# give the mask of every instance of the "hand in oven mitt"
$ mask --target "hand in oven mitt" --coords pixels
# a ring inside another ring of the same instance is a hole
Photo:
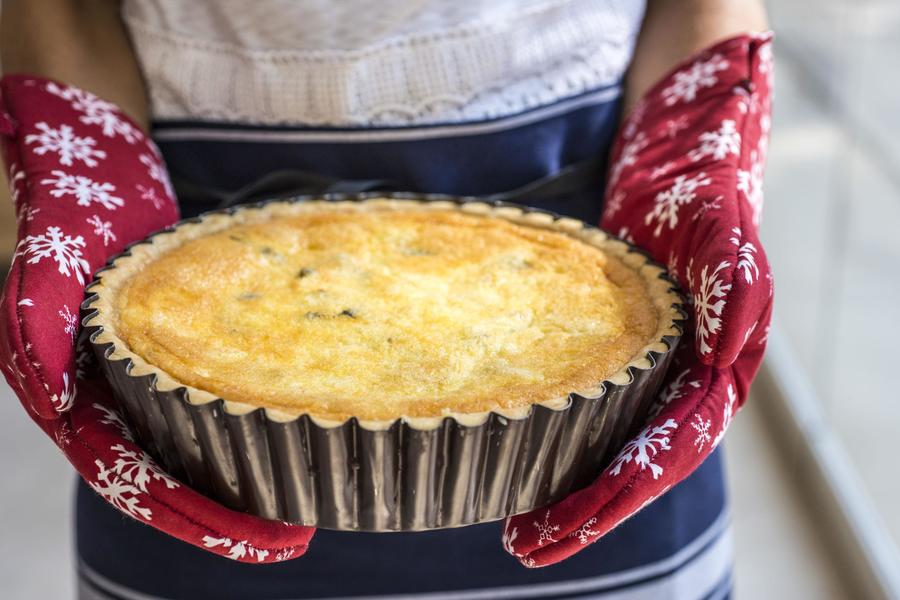
[[[503,539],[505,548],[528,567],[544,566],[563,560],[598,539],[689,475],[715,449],[746,395],[764,352],[772,305],[772,276],[757,235],[762,203],[762,173],[767,147],[772,76],[771,35],[744,35],[723,41],[684,62],[644,96],[624,123],[613,149],[602,227],[647,250],[659,263],[664,263],[691,300],[691,319],[648,422],[592,484],[547,508],[507,519]]]
[[[1,80],[2,102],[0,125],[12,197],[16,205],[19,240],[0,301],[0,364],[9,383],[34,421],[50,436],[90,486],[121,512],[189,543],[230,558],[253,563],[278,561],[303,554],[314,530],[263,519],[226,509],[163,472],[135,442],[101,375],[90,368],[90,350],[79,336],[79,307],[92,273],[128,244],[177,221],[178,211],[162,159],[154,144],[116,106],[82,90],[36,77],[8,76]]]

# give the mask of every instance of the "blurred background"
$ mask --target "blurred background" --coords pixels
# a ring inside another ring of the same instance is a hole
[[[894,344],[900,333],[900,116],[900,84],[894,75],[900,63],[900,3],[890,0],[829,0],[816,4],[795,1],[769,2],[770,19],[776,34],[776,91],[774,125],[766,179],[766,200],[762,236],[776,275],[776,313],[766,362],[751,399],[726,439],[737,549],[736,594],[738,598],[854,598],[900,597],[900,480],[896,444],[900,423],[900,394],[894,384]],[[0,386],[0,470],[5,474],[0,504],[0,584],[7,598],[67,598],[73,596],[71,509],[74,475],[65,460],[32,424],[4,382]],[[0,201],[0,246],[6,265],[14,244],[14,214],[7,196]]]

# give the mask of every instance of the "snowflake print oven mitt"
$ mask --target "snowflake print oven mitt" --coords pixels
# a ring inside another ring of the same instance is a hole
[[[77,344],[79,307],[92,273],[126,246],[178,220],[178,211],[161,156],[152,141],[114,105],[80,89],[35,77],[6,75],[1,82],[0,131],[18,223],[18,243],[3,291],[0,324],[0,362],[7,380],[34,421],[52,438],[86,481],[99,494],[124,513],[187,542],[231,558],[248,562],[271,562],[303,554],[314,530],[234,512],[204,497],[162,472],[133,441],[128,427],[117,412],[109,387],[99,373],[91,371],[84,340]]]
[[[614,146],[602,226],[643,248],[668,268],[692,301],[692,317],[649,421],[594,483],[552,506],[508,519],[503,534],[504,547],[527,566],[543,566],[563,560],[601,537],[690,474],[719,443],[735,412],[742,404],[762,358],[772,306],[772,278],[757,236],[762,200],[761,180],[770,124],[771,34],[740,36],[723,41],[684,62],[646,93],[625,121]]]

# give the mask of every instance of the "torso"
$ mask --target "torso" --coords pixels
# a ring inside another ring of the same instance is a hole
[[[643,10],[642,1],[588,0],[491,0],[464,2],[426,0],[241,2],[149,1],[125,0],[123,11],[150,89],[156,138],[174,175],[201,186],[235,190],[277,169],[303,169],[341,178],[390,180],[410,189],[457,194],[489,194],[517,188],[580,160],[606,154],[617,126],[621,78],[629,61]],[[85,590],[136,590],[148,597],[296,598],[431,593],[433,598],[547,597],[668,598],[724,597],[730,577],[730,537],[718,452],[693,475],[616,530],[571,559],[547,569],[525,570],[502,550],[498,523],[425,533],[359,534],[319,530],[307,555],[295,561],[261,567],[231,563],[175,541],[147,527],[125,521],[83,486],[79,493],[78,542]],[[603,168],[582,192],[544,198],[529,203],[596,224],[602,208]],[[181,204],[184,216],[214,207],[216,202]]]

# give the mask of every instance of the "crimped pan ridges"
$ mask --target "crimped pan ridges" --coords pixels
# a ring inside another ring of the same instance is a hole
[[[438,419],[400,419],[390,422],[361,422],[354,418],[340,423],[323,421],[307,414],[289,415],[230,402],[181,384],[128,351],[109,320],[110,305],[104,301],[104,282],[122,257],[132,256],[178,231],[178,227],[158,233],[114,258],[87,292],[84,321],[100,363],[141,443],[176,477],[230,507],[265,517],[333,529],[375,531],[419,530],[452,527],[494,520],[552,503],[591,480],[644,419],[680,337],[683,314],[680,297],[661,268],[632,247],[582,223],[540,211],[504,204],[490,204],[432,195],[380,194],[323,198],[332,202],[419,203],[499,216],[567,232],[587,240],[601,241],[670,295],[660,310],[670,317],[661,325],[659,338],[616,375],[592,388],[534,405],[530,410],[507,414],[451,415]],[[324,199],[299,198],[214,212],[215,219],[249,210],[264,211],[274,205]],[[187,223],[199,223],[211,217],[206,215]]]

